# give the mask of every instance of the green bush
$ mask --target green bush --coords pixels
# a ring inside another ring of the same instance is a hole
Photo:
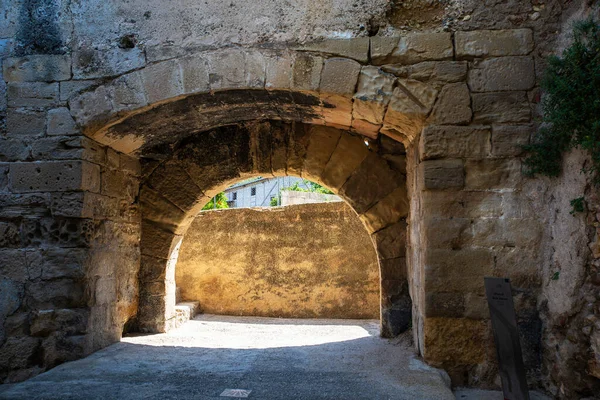
[[[541,83],[545,95],[542,103],[543,111],[543,124],[532,144],[525,146],[528,156],[525,162],[527,172],[531,175],[538,174],[557,177],[561,171],[562,156],[568,150],[578,147],[589,152],[592,159],[591,167],[584,171],[594,175],[595,184],[600,183],[600,174],[596,174],[600,168],[600,27],[595,20],[590,19],[576,23],[573,29],[573,44],[563,52],[562,57],[553,56],[548,59],[548,66]]]
[[[220,209],[225,209],[229,208],[229,206],[227,202],[227,198],[224,192],[220,192],[205,205],[202,209],[203,211],[205,210]],[[216,200],[216,204],[215,206],[215,202]]]

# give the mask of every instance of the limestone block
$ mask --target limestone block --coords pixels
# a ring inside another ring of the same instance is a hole
[[[286,89],[291,87],[291,80],[293,73],[292,67],[293,63],[293,60],[291,56],[288,52],[283,52],[272,54],[265,56],[266,69],[265,88],[268,89]]]
[[[195,55],[180,59],[179,64],[181,69],[182,77],[183,92],[187,94],[208,92],[210,88],[208,68],[206,58],[202,55]]]
[[[265,87],[266,71],[266,63],[263,55],[260,51],[248,50],[244,53],[245,63],[245,83],[247,88],[262,89]]]
[[[7,89],[7,98],[9,107],[22,107],[37,108],[50,107],[56,104],[59,99],[59,83],[31,82],[18,82],[16,83],[9,83]]]
[[[459,189],[464,186],[464,169],[462,160],[447,159],[445,160],[438,160],[424,161],[419,165],[420,171],[420,175],[423,180],[423,190]]]
[[[100,86],[95,89],[96,90],[85,92],[73,98],[69,101],[69,108],[74,119],[80,126],[84,126],[93,121],[97,121],[110,116],[113,111],[113,105],[111,101],[110,90],[105,86]]]
[[[370,38],[370,54],[373,65],[378,65],[385,64],[386,60],[395,48],[399,41],[399,37],[388,37],[374,36]]]
[[[438,317],[449,318],[459,318],[464,316],[465,310],[465,299],[463,294],[450,292],[451,293],[439,292],[429,292],[425,294],[425,307],[424,316],[427,318],[434,318]]]
[[[334,94],[321,94],[322,104],[323,102],[322,115],[322,120],[317,121],[329,126],[341,129],[348,130],[352,124],[352,113],[353,103],[350,97]]]
[[[370,232],[376,232],[394,223],[407,216],[409,210],[409,206],[407,190],[405,185],[400,185],[392,192],[378,202],[363,214],[359,216]]]
[[[424,217],[422,223],[423,230],[429,233],[425,237],[422,241],[422,245],[430,249],[444,249],[459,250],[472,244],[471,219],[466,218],[444,217]]]
[[[75,95],[81,93],[92,86],[97,85],[101,82],[98,80],[83,80],[79,81],[71,80],[69,81],[64,81],[60,82],[59,91],[60,93],[59,98],[61,102],[65,102]]]
[[[450,292],[473,293],[484,294],[484,282],[483,278],[486,276],[492,276],[494,267],[493,252],[491,249],[481,248],[464,248],[459,250],[443,249],[428,249],[424,251],[425,277],[425,292]],[[437,234],[435,230],[424,232],[426,236]]]
[[[465,61],[425,61],[413,65],[393,64],[388,64],[381,67],[384,71],[401,78],[407,78],[422,81],[428,81],[441,84],[463,82],[466,80],[468,63]]]
[[[22,287],[16,283],[24,283],[30,279],[27,260],[25,252],[20,249],[8,249],[4,248],[0,250],[0,261],[2,268],[0,276],[3,279],[9,280],[13,283],[4,282],[6,292],[15,291],[22,294]],[[8,294],[1,296],[6,303],[4,306],[0,306],[0,320],[6,316],[16,311],[20,304],[20,296],[15,294],[8,295]],[[36,278],[34,276],[30,278]]]
[[[294,89],[315,91],[319,89],[319,85],[324,62],[322,57],[316,56],[306,53],[298,53],[295,58],[293,67],[292,82],[292,88]]]
[[[356,132],[363,136],[373,140],[377,140],[382,125],[378,124],[374,124],[362,119],[354,119],[353,117],[351,125],[351,131]]]
[[[384,125],[381,132],[398,141],[405,142],[409,142],[418,136],[422,128],[426,113],[422,106],[417,103],[412,95],[399,87],[395,87],[384,117]]]
[[[401,37],[391,53],[387,53],[384,57],[383,52],[390,48],[390,41],[386,40],[378,40],[377,47],[370,53],[375,64],[391,63],[412,64],[424,61],[452,59],[454,53],[452,41],[452,36],[450,32],[442,32],[438,33],[432,32],[415,32],[413,33],[408,33]]]
[[[529,29],[513,29],[511,30],[488,30],[464,31],[458,31],[455,33],[456,55],[458,58],[470,57],[503,56],[518,55],[526,55],[532,52],[534,45],[532,31]]]
[[[46,114],[40,111],[34,111],[19,109],[9,109],[7,115],[7,121],[6,123],[9,137],[28,136],[39,136],[44,135]]]
[[[327,186],[332,189],[337,190],[343,186],[352,173],[363,161],[369,152],[367,147],[361,138],[346,133],[342,133],[335,149],[331,155],[321,175],[321,181]]]
[[[157,192],[144,185],[140,192],[140,203],[142,215],[145,220],[152,222],[163,229],[173,233],[184,233],[179,229],[183,224],[187,228],[188,216],[185,212],[162,196]]]
[[[362,66],[357,62],[352,60],[341,58],[332,58],[325,60],[321,76],[320,87],[321,92],[352,96],[354,93],[358,78]]]
[[[38,350],[39,349],[40,339],[26,336],[21,337],[9,337],[6,341],[0,348],[0,368],[5,371],[12,370],[23,369],[31,366],[30,361]]]
[[[405,257],[398,257],[400,258],[386,259],[379,259],[380,271],[380,275],[382,280],[405,280],[407,277],[407,263]]]
[[[321,41],[306,43],[296,48],[299,50],[319,52],[320,53],[325,53],[356,60],[362,63],[366,63],[368,60],[369,44],[369,37],[359,37],[361,38],[341,39],[326,39]]]
[[[340,189],[339,193],[354,209],[358,214],[362,214],[405,182],[404,176],[391,169],[385,160],[373,153],[369,153],[361,164]]]
[[[464,294],[464,317],[472,319],[490,319],[489,308],[487,300],[485,296],[472,293]]]
[[[441,82],[446,83],[453,83],[460,82],[464,81],[467,75],[467,63],[459,61],[443,61],[441,62],[435,62],[431,79]]]
[[[142,255],[141,259],[140,276],[140,282],[164,282],[165,278],[167,265],[167,260],[160,258],[156,258],[146,255]]]
[[[47,192],[40,194],[0,194],[0,218],[21,218],[24,214],[24,210],[27,210],[28,215],[35,216],[43,216],[48,214],[50,201],[50,196]]]
[[[50,280],[62,278],[83,279],[85,275],[88,266],[86,265],[88,254],[87,249],[49,248],[41,251],[34,256],[28,255],[28,259],[30,264],[29,269],[40,269],[40,278],[43,280]]]
[[[139,159],[119,152],[119,167],[122,171],[131,175],[137,176],[141,176],[141,167]]]
[[[164,197],[181,209],[187,211],[196,208],[205,196],[202,191],[191,179],[185,170],[178,164],[167,163],[155,170],[151,177],[147,181],[149,185],[157,191]]]
[[[169,232],[154,224],[150,221],[144,220],[142,222],[142,227],[141,254],[157,258],[161,258],[166,260],[170,258],[173,252],[177,249],[180,244],[182,237]]]
[[[113,108],[115,112],[126,110],[131,110],[145,106],[148,104],[148,100],[146,99],[145,86],[143,79],[143,72],[136,71],[121,76],[112,81],[110,85],[111,99],[113,104]],[[164,84],[163,82],[158,84]]]
[[[493,192],[473,191],[467,191],[453,192],[451,198],[442,193],[425,191],[421,195],[421,200],[422,208],[426,213],[432,217],[472,218],[480,218],[501,217],[505,212],[504,199],[505,195],[500,193]]]
[[[287,153],[288,151],[287,146],[289,131],[291,130],[291,126],[275,123],[271,124],[271,168],[274,176],[287,176],[286,167],[287,169]]]
[[[54,246],[67,247],[88,247],[96,232],[94,221],[89,219],[73,218],[57,218],[49,217],[39,218],[32,219],[25,219],[21,227],[24,245],[27,247],[50,247]]]
[[[314,130],[303,124],[299,124],[294,126],[288,138],[289,142],[287,148],[287,163],[286,170],[288,174],[294,174],[298,176],[301,176],[304,163],[310,139],[311,134]]]
[[[392,95],[394,83],[396,79],[393,75],[383,72],[380,68],[372,66],[363,66],[361,70],[358,81],[357,91],[354,95],[353,119],[359,119],[367,121],[372,124],[378,125],[382,124],[386,106],[389,102]]]
[[[51,136],[58,135],[62,136],[69,135],[75,135],[79,133],[79,131],[68,109],[64,107],[59,108],[48,111],[47,117],[46,128],[46,133]]]
[[[31,307],[35,309],[75,308],[85,307],[86,301],[84,291],[85,290],[83,282],[70,279],[57,279],[52,281],[35,282],[28,285],[27,300]]]
[[[113,197],[123,198],[132,201],[138,196],[139,188],[139,181],[135,178],[123,173],[119,170],[111,170],[106,168],[102,168],[101,175],[101,194]]]
[[[465,164],[466,177],[465,180],[465,187],[468,189],[487,189],[514,188],[521,180],[521,164],[519,159],[487,159],[485,160],[467,160]]]
[[[490,152],[490,129],[486,127],[468,127],[446,126],[433,125],[424,128],[420,140],[420,154],[422,160],[441,158],[484,158],[488,156]]]
[[[46,82],[64,81],[71,79],[71,59],[69,55],[31,55],[29,56],[14,58],[8,58],[4,60],[3,67],[3,76],[6,81],[11,82],[29,82],[33,81]]]
[[[521,288],[534,288],[539,287],[542,283],[542,278],[540,275],[539,265],[540,261],[537,252],[536,247],[521,247],[518,242],[516,247],[504,247],[495,249],[495,264],[494,275],[501,277],[508,277],[514,287]],[[526,226],[531,220],[523,220],[524,233],[532,233],[534,240],[540,240],[540,225],[534,222],[533,227]]]
[[[424,319],[423,328],[424,352],[423,356],[425,360],[435,366],[443,366],[447,368],[456,365],[474,365],[485,361],[489,347],[494,348],[491,336],[491,330],[487,321],[464,318],[456,318],[432,317]],[[461,349],[457,353],[456,349]]]
[[[496,123],[500,124],[507,123],[526,123],[530,121],[531,113],[530,105],[527,98],[526,92],[497,92],[495,93],[480,93],[472,94],[472,104],[474,116],[473,122],[477,124],[491,124]]]
[[[15,193],[42,192],[56,192],[74,190],[88,190],[97,193],[100,189],[100,166],[83,161],[65,161],[63,162],[44,162],[16,163],[11,165],[9,175],[11,190]]]
[[[245,70],[245,56],[242,50],[236,49],[227,49],[217,52],[212,52],[207,55],[207,63],[209,75],[210,89],[214,90],[241,88],[245,86],[246,79]]]
[[[21,246],[21,241],[19,227],[17,223],[6,221],[8,222],[0,222],[0,247],[5,248],[17,248]]]
[[[523,153],[523,146],[529,144],[530,138],[533,131],[533,127],[529,125],[522,125],[518,126],[492,126],[492,155],[498,157],[509,157],[518,156]]]
[[[45,338],[42,343],[44,358],[44,365],[50,368],[68,361],[76,360],[83,357],[87,354],[86,350],[88,347],[89,339],[89,335],[74,335],[70,336],[56,335],[52,335],[52,336]]]
[[[48,137],[40,138],[30,144],[31,155],[34,159],[39,161],[44,160],[60,160],[83,159],[90,161],[83,142],[87,139],[80,136],[76,137],[70,136],[55,136],[53,137]],[[93,153],[92,157],[96,155]]]
[[[147,100],[149,104],[174,97],[183,94],[183,87],[181,70],[176,60],[170,60],[147,66],[141,71],[141,74]]]
[[[27,159],[30,155],[30,150],[25,141],[18,139],[0,139],[0,161],[6,162],[17,161],[23,161]],[[0,179],[0,182],[3,182],[5,184],[7,183],[8,165],[0,167],[4,173]],[[0,188],[3,185],[0,183]]]
[[[302,170],[302,176],[310,179],[319,180],[326,166],[337,146],[342,132],[335,128],[320,126],[311,126],[310,137]]]
[[[139,47],[124,49],[117,47],[99,50],[93,49],[84,45],[77,48],[73,54],[73,79],[80,80],[102,78],[117,76],[135,70],[142,68],[146,62],[144,50]]]
[[[402,220],[377,232],[372,235],[378,255],[379,259],[394,259],[404,257],[406,256],[406,244],[407,226],[406,222]]]
[[[436,89],[422,82],[412,79],[398,79],[399,88],[407,94],[421,109],[423,114],[426,114],[430,112],[436,100],[438,93]],[[397,93],[394,89],[394,95]]]
[[[470,89],[474,92],[515,91],[532,89],[535,85],[535,68],[533,58],[528,56],[520,56],[518,57],[504,57],[487,59],[473,63],[472,67],[469,71],[468,82]]]
[[[472,116],[471,105],[471,100],[469,90],[466,84],[459,83],[445,85],[442,89],[438,100],[429,119],[430,123],[442,125],[445,124],[468,124],[471,120]]]

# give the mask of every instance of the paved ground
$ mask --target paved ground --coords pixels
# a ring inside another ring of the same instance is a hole
[[[297,320],[231,317],[201,315],[181,328],[167,334],[129,337],[84,359],[64,364],[48,372],[20,384],[0,386],[0,399],[228,399],[220,396],[226,389],[251,390],[248,399],[337,399],[370,399],[451,400],[455,398],[440,372],[427,366],[416,358],[407,338],[390,341],[378,337],[378,322],[359,320]],[[231,394],[243,395],[238,391]]]

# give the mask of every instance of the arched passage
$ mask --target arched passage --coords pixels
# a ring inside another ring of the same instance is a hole
[[[328,186],[348,202],[364,222],[373,239],[380,263],[382,336],[391,336],[407,329],[410,324],[411,306],[406,275],[405,247],[408,205],[403,145],[386,137],[367,146],[363,138],[335,128],[277,121],[263,121],[223,127],[199,134],[178,144],[165,160],[147,162],[140,192],[140,202],[142,209],[142,262],[140,274],[140,307],[138,322],[142,331],[161,332],[168,330],[174,322],[175,290],[174,272],[180,244],[186,230],[200,209],[217,193],[235,181],[255,175],[291,175],[304,177]]]

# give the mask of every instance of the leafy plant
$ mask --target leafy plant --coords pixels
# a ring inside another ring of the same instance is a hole
[[[224,192],[220,192],[205,205],[202,209],[203,211],[205,210],[220,209],[225,209],[229,208],[229,206],[227,202],[227,198]]]
[[[540,174],[550,176],[558,176],[561,171],[562,156],[567,151],[578,146],[591,154],[592,166],[585,171],[595,176],[594,180],[596,184],[600,183],[600,143],[600,27],[595,20],[589,19],[573,25],[573,44],[563,52],[562,57],[553,56],[548,59],[548,67],[542,80],[541,85],[546,94],[542,102],[544,123],[533,143],[524,147],[529,153],[525,163],[529,174]]]
[[[300,187],[299,182],[293,183],[295,184],[291,186],[286,188],[280,190],[285,190],[303,192],[312,192],[324,194],[334,194],[332,191],[325,187],[314,182],[307,180],[302,181],[306,187]]]
[[[558,271],[554,272],[551,278],[551,280],[558,280],[560,275],[560,273],[561,272]]]
[[[570,205],[572,206],[572,210],[570,212],[571,215],[575,215],[575,213],[584,212],[585,210],[585,204],[584,197],[580,197],[570,201]]]

